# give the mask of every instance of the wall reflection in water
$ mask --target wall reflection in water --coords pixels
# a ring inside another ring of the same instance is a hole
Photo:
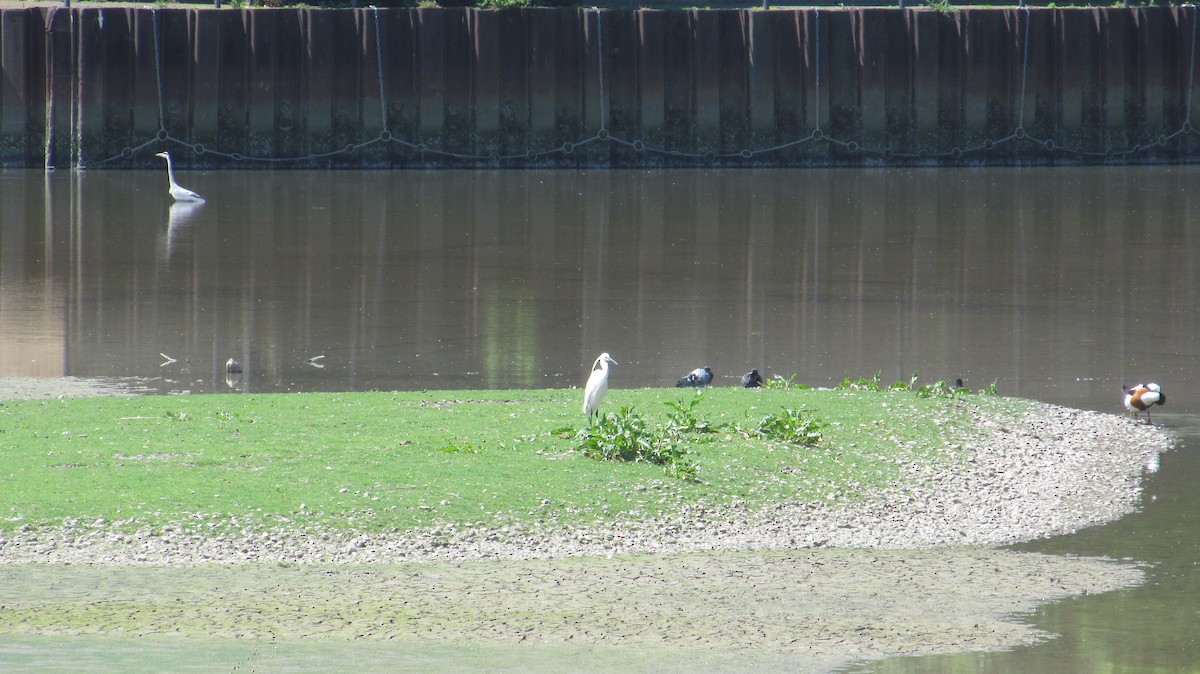
[[[1114,398],[1120,382],[1151,376],[1164,380],[1196,369],[1197,201],[1188,191],[1200,177],[1197,167],[875,171],[823,170],[512,172],[188,172],[177,178],[209,199],[204,205],[172,204],[158,172],[0,172],[0,375],[140,376],[161,390],[222,391],[540,387],[580,385],[595,354],[609,350],[622,365],[613,372],[613,387],[669,385],[693,367],[712,365],[719,384],[731,385],[750,367],[819,385],[879,371],[890,381],[918,371],[927,379],[962,377],[978,388],[998,379],[1003,390],[1084,405]],[[224,364],[233,356],[245,371],[228,379]]]

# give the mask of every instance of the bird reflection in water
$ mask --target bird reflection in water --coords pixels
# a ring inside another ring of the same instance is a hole
[[[225,382],[229,388],[235,390],[239,389],[242,381],[243,369],[239,362],[232,357],[227,360],[225,370]]]
[[[170,205],[165,242],[165,256],[168,263],[180,243],[190,239],[191,226],[199,211],[204,207],[204,202],[188,202],[180,201]]]

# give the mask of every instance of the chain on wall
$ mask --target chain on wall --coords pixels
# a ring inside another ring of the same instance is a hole
[[[473,166],[548,165],[594,143],[621,146],[641,155],[654,155],[686,165],[727,165],[769,163],[772,155],[822,143],[880,165],[892,163],[936,165],[946,163],[986,162],[989,154],[1016,142],[1032,144],[1067,161],[1136,161],[1136,156],[1200,131],[1191,122],[1192,97],[1197,53],[1197,6],[1183,5],[1191,14],[1191,37],[1183,121],[1178,128],[1149,142],[1100,152],[1058,144],[1052,139],[1033,136],[1020,122],[1024,119],[1029,68],[1030,32],[1030,8],[1024,7],[1017,12],[1021,45],[1020,87],[1015,122],[1008,132],[970,145],[956,146],[940,152],[899,152],[887,146],[872,146],[828,133],[823,127],[818,102],[813,126],[807,133],[789,141],[762,147],[745,147],[735,152],[686,152],[647,144],[642,139],[621,137],[610,132],[604,40],[602,15],[599,9],[587,10],[588,17],[596,22],[599,126],[593,133],[551,148],[508,154],[492,151],[478,154],[455,152],[431,144],[408,142],[388,128],[386,74],[378,8],[373,8],[376,67],[383,128],[374,136],[336,149],[290,157],[254,156],[213,148],[181,138],[166,123],[158,12],[153,10],[153,23],[159,123],[158,133],[135,145],[124,147],[119,154],[87,163],[73,140],[72,159],[77,168],[100,167],[129,159],[152,147],[168,146],[238,162],[268,166],[313,165],[337,156],[350,155],[376,146],[395,146],[420,157],[429,164]],[[814,10],[814,36],[812,52],[816,101],[821,101],[821,10]],[[73,122],[79,119],[77,102],[72,103]],[[49,161],[50,143],[47,139],[47,169],[53,169]]]

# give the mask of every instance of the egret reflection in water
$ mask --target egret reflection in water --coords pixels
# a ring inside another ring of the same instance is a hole
[[[175,250],[181,243],[190,239],[191,227],[199,212],[204,207],[204,202],[194,202],[178,201],[170,205],[163,252],[168,263]]]

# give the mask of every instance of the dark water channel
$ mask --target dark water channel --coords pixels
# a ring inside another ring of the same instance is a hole
[[[918,372],[925,381],[963,377],[971,388],[996,383],[1001,393],[1118,413],[1121,384],[1155,379],[1169,394],[1155,420],[1180,431],[1182,442],[1148,479],[1143,511],[1106,526],[1020,548],[1138,560],[1154,565],[1145,587],[1044,606],[1030,620],[1060,637],[1017,652],[884,661],[867,669],[875,672],[1200,671],[1200,415],[1196,375],[1200,361],[1200,167],[880,171],[456,172],[247,172],[180,174],[179,181],[209,198],[197,208],[171,204],[163,172],[0,172],[0,376],[120,377],[160,392],[280,391],[564,387],[581,385],[592,358],[606,350],[619,362],[610,379],[612,387],[665,386],[696,366],[710,365],[724,386],[752,367],[818,386],[879,372],[887,383]],[[227,378],[224,363],[233,356],[245,372]]]

